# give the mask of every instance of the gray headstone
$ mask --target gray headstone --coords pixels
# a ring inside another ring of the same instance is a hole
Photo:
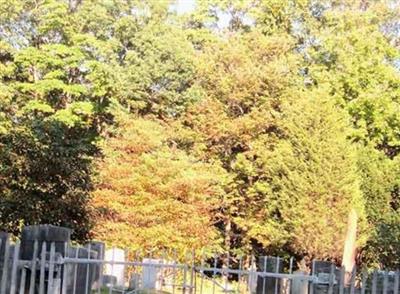
[[[33,246],[35,241],[37,240],[39,244],[38,243],[40,249],[43,242],[47,242],[47,251],[50,251],[50,246],[53,241],[55,244],[55,251],[65,257],[65,242],[69,243],[72,230],[67,228],[50,225],[35,225],[33,226],[27,226],[23,228],[21,235],[21,259],[27,260],[31,260],[33,255]]]
[[[262,277],[258,277],[257,281],[257,285],[256,294],[270,294],[279,293],[281,286],[280,279],[272,277],[268,277],[264,278]],[[258,271],[264,271],[270,273],[283,273],[283,264],[282,260],[278,257],[265,257],[261,257],[258,262]],[[266,267],[264,266],[266,262]]]
[[[104,260],[105,254],[105,243],[96,241],[92,241],[91,243],[90,241],[90,250],[96,252],[96,259],[105,261]],[[103,270],[104,266],[101,264],[95,264],[97,265],[93,265],[94,269],[94,282],[96,286],[95,288],[100,287],[101,283],[100,278],[101,274],[103,274]],[[89,248],[89,244],[88,244],[84,247]]]
[[[133,273],[130,278],[129,281],[129,290],[131,291],[138,290],[139,288],[141,278],[139,274],[137,273]]]
[[[329,292],[330,275],[332,270],[332,264],[334,267],[333,271],[334,275],[333,282],[333,290],[335,294],[338,290],[338,281],[340,281],[340,270],[332,262],[326,261],[320,261],[314,260],[312,271],[315,277],[317,277],[317,283],[313,283],[314,289],[314,294],[324,294]]]
[[[328,274],[332,271],[331,270],[332,263],[328,261],[321,261],[315,260],[313,263],[313,267],[312,269],[313,273],[317,275],[321,273],[325,273]]]
[[[159,288],[157,284],[159,284],[159,274],[161,271],[161,269],[155,266],[154,266],[146,265],[148,266],[143,266],[142,271],[142,285],[143,289],[155,289],[160,290],[157,288]],[[153,264],[155,265],[160,264],[164,261],[160,259],[156,259],[144,258],[142,263],[149,264]]]
[[[67,285],[67,294],[76,293],[86,293],[86,288],[88,293],[90,293],[93,284],[95,280],[95,274],[97,265],[93,264],[71,264],[66,267],[68,280],[66,281]],[[79,247],[69,247],[68,250],[67,256],[71,258],[76,258],[88,259],[90,255],[90,259],[97,259],[97,252],[93,250],[88,250],[87,248]],[[76,268],[76,279],[75,283],[74,282],[75,272]],[[74,290],[74,284],[75,284],[75,293]]]
[[[308,287],[309,283],[308,280],[303,279],[300,277],[296,278],[293,278],[291,284],[291,293],[302,294],[307,294],[308,292]],[[298,270],[300,271],[295,271],[294,274],[301,275],[308,275],[308,273],[304,271],[302,271]]]
[[[102,260],[104,260],[105,252],[105,244],[106,243],[97,241],[93,241],[89,243],[91,244],[90,245],[91,249],[92,250],[97,252],[97,259]],[[88,247],[88,245],[85,246]]]
[[[117,277],[110,275],[103,275],[102,280],[102,285],[107,286],[112,286],[116,284],[117,282]]]

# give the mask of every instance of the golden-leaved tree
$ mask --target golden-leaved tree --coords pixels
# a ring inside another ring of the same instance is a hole
[[[98,162],[99,173],[97,186],[93,196],[93,204],[96,214],[95,237],[108,243],[133,249],[150,250],[162,249],[175,250],[181,253],[185,250],[217,246],[219,241],[219,236],[214,226],[215,216],[213,212],[219,206],[221,193],[219,186],[223,177],[221,171],[211,165],[202,163],[192,157],[168,144],[168,127],[162,125],[158,122],[141,118],[130,118],[121,120],[118,127],[103,144],[104,158]]]

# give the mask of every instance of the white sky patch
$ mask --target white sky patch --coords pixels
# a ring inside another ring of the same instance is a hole
[[[189,13],[195,10],[196,2],[196,0],[177,0],[176,3],[176,11],[178,14],[182,14]]]

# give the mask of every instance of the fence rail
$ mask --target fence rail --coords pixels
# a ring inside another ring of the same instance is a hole
[[[195,294],[244,293],[267,294],[369,294],[398,294],[400,273],[396,271],[374,271],[370,272],[353,270],[350,274],[331,263],[314,261],[311,273],[297,271],[292,259],[287,260],[277,257],[251,257],[233,258],[228,255],[195,256],[194,252],[179,260],[163,252],[158,256],[148,256],[115,248],[107,249],[100,243],[90,243],[82,247],[73,246],[68,242],[48,242],[36,240],[31,242],[12,242],[7,238],[0,240],[0,294],[83,294],[96,293],[100,294],[129,293],[184,293]]]

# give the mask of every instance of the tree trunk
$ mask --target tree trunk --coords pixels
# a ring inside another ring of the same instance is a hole
[[[353,208],[349,213],[347,228],[347,232],[345,241],[342,261],[342,265],[344,268],[346,273],[345,276],[345,284],[348,285],[351,279],[351,274],[355,265],[356,254],[357,248],[356,249],[357,231],[357,222],[358,218],[357,213]]]

